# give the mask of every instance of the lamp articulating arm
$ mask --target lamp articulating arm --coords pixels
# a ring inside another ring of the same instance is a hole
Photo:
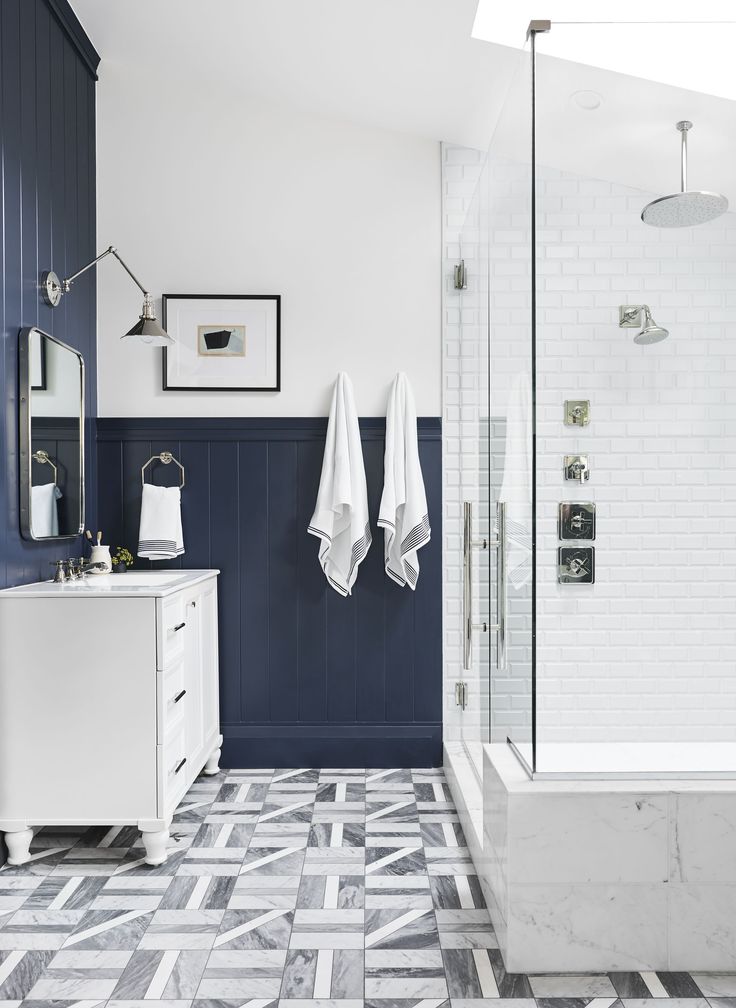
[[[121,257],[114,246],[110,246],[94,259],[67,278],[60,281],[57,275],[52,271],[43,272],[41,279],[41,291],[45,302],[52,307],[58,306],[63,295],[69,293],[75,280],[110,254],[114,256],[143,294],[143,307],[138,321],[122,338],[130,337],[137,338],[146,344],[168,346],[174,342],[156,320],[152,297]]]

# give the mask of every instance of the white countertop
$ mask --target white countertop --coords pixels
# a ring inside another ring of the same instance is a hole
[[[5,596],[30,598],[73,597],[85,598],[96,597],[164,597],[216,576],[220,573],[218,569],[176,570],[132,571],[121,574],[89,574],[83,579],[65,583],[41,582],[0,590],[0,599]]]

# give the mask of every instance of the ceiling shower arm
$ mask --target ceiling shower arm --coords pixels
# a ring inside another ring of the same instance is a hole
[[[687,192],[687,136],[689,131],[693,125],[692,121],[683,120],[676,123],[676,127],[681,133],[681,192]]]
[[[64,292],[68,293],[73,282],[81,275],[94,266],[109,254],[113,254],[140,290],[146,297],[150,296],[148,292],[119,255],[115,247],[111,246],[90,262],[69,277],[62,280],[61,285]]]

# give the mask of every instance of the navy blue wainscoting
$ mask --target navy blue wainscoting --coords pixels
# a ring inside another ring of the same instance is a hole
[[[95,72],[99,59],[66,0],[0,0],[0,156],[2,160],[2,257],[0,381],[4,401],[0,422],[0,588],[50,577],[49,561],[81,551],[81,542],[31,542],[21,539],[19,524],[18,422],[18,338],[21,327],[37,326],[83,353],[86,369],[87,513],[94,515],[96,486],[94,424],[96,405],[96,309],[94,272],[83,275],[56,309],[49,308],[39,297],[39,273],[52,267],[61,277],[69,274],[95,256]]]
[[[182,509],[186,553],[182,559],[153,567],[219,568],[221,713],[224,737],[223,766],[424,766],[441,764],[442,658],[441,567],[441,431],[439,418],[419,418],[419,443],[432,529],[432,542],[419,553],[421,572],[416,592],[396,586],[383,570],[383,533],[375,525],[383,482],[384,419],[360,420],[374,540],[350,598],[343,598],[328,587],[317,560],[318,540],[306,532],[318,489],[326,428],[326,418],[103,419],[98,419],[99,512],[107,541],[136,550],[141,496],[141,467],[152,454],[170,449],[187,469]],[[151,480],[172,486],[179,476],[174,466],[153,465],[149,471]]]
[[[54,543],[23,541],[19,525],[18,421],[18,338],[21,327],[37,326],[83,353],[86,366],[88,510],[94,513],[96,487],[94,425],[96,406],[95,282],[91,273],[81,278],[72,295],[54,310],[42,303],[38,290],[39,272],[51,268],[63,277],[95,256],[95,75],[99,58],[66,0],[0,0],[0,145],[2,237],[0,283],[0,387],[3,402],[0,423],[0,588],[49,577],[50,561],[80,550],[70,540]],[[0,837],[0,865],[6,853]]]

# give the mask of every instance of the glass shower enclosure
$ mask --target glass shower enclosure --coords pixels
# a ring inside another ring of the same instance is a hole
[[[560,50],[593,60],[610,26],[537,22],[519,59],[489,150],[478,156],[452,278],[457,301],[462,553],[462,742],[480,774],[484,743],[510,744],[529,773],[537,777],[736,776],[736,259],[736,217],[716,197],[736,198],[736,102],[553,55]],[[642,219],[643,208],[682,188],[711,196],[696,203],[696,219],[682,201],[671,204],[676,221]],[[689,26],[658,26],[657,44],[677,46]]]

